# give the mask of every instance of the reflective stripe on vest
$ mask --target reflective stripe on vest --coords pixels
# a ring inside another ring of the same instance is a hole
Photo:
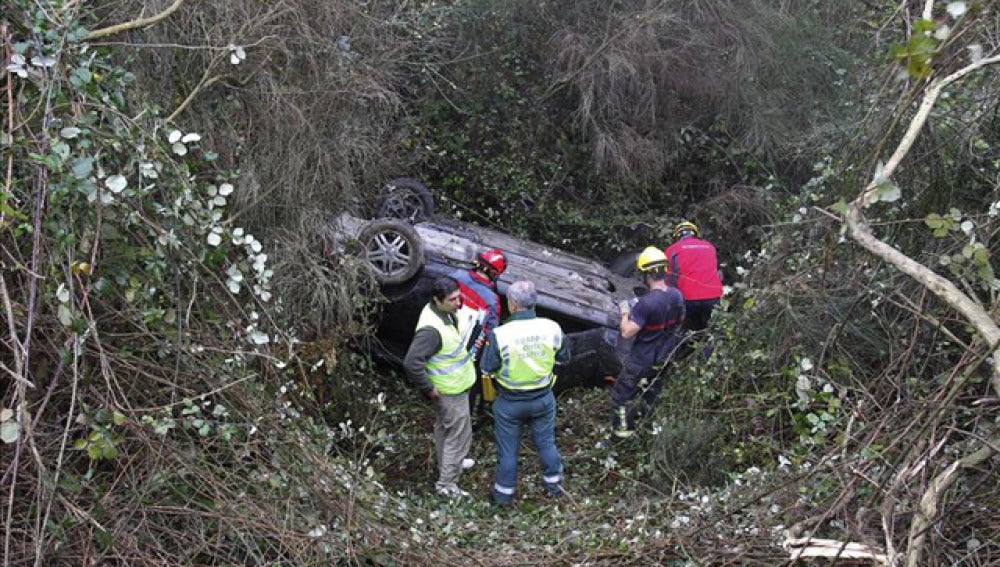
[[[459,329],[443,321],[439,315],[432,310],[429,303],[422,311],[417,324],[416,329],[431,327],[438,331],[442,344],[438,352],[428,359],[425,368],[428,377],[442,395],[450,395],[459,394],[471,388],[476,379],[475,368]]]
[[[511,320],[494,331],[502,363],[502,367],[497,378],[499,384],[508,390],[517,391],[534,390],[551,386],[555,380],[555,375],[552,370],[555,363],[555,356],[562,344],[563,334],[558,324],[545,318]]]

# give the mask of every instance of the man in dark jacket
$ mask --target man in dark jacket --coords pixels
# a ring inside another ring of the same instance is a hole
[[[440,277],[434,283],[431,300],[421,312],[413,339],[404,360],[404,368],[412,384],[436,405],[437,417],[434,427],[434,440],[439,471],[436,487],[438,494],[451,497],[469,495],[456,484],[464,468],[463,463],[471,447],[472,433],[471,417],[469,412],[468,391],[476,381],[476,373],[463,331],[455,314],[463,304],[458,282],[449,277]]]

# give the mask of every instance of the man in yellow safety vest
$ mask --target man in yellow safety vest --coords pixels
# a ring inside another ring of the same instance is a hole
[[[471,446],[472,426],[467,393],[477,379],[474,364],[466,345],[467,330],[459,328],[459,322],[455,315],[463,303],[457,280],[447,276],[439,278],[434,282],[431,301],[425,306],[419,317],[414,336],[404,361],[404,368],[412,384],[437,404],[437,417],[434,427],[434,438],[439,474],[435,487],[438,494],[451,497],[470,495],[457,485],[465,463],[474,464],[466,457]]]
[[[544,488],[549,497],[562,496],[562,463],[555,441],[556,405],[552,387],[555,382],[554,365],[568,363],[571,355],[568,342],[559,325],[553,321],[536,315],[537,290],[531,281],[517,281],[509,286],[506,296],[511,317],[506,323],[488,333],[487,342],[480,365],[483,373],[496,373],[497,396],[493,404],[494,429],[497,458],[495,482],[491,495],[492,501],[504,507],[513,503],[517,480],[517,459],[522,425],[529,428],[541,462]]]

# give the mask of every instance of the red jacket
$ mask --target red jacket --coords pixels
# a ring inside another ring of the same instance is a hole
[[[718,270],[718,265],[715,247],[709,242],[690,235],[677,241],[664,251],[669,261],[669,272],[677,287],[687,301],[721,298],[722,293],[722,285]]]
[[[480,311],[485,311],[483,323],[487,330],[495,328],[500,324],[501,305],[498,294],[494,283],[474,270],[457,270],[450,275],[458,282],[464,306]]]

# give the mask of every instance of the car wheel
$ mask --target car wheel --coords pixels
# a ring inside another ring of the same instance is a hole
[[[404,283],[416,275],[424,265],[424,247],[422,241],[414,228],[406,222],[396,219],[383,218],[371,221],[364,226],[357,237],[361,244],[363,257],[372,271],[375,278],[379,283],[391,285]]]
[[[429,220],[434,212],[434,201],[430,190],[420,182],[410,178],[398,178],[388,182],[383,186],[382,199],[378,214],[378,217],[402,219],[414,223]]]
[[[639,252],[633,252],[620,255],[610,261],[607,265],[608,269],[613,273],[620,276],[632,278],[638,278],[639,274],[636,265]]]

